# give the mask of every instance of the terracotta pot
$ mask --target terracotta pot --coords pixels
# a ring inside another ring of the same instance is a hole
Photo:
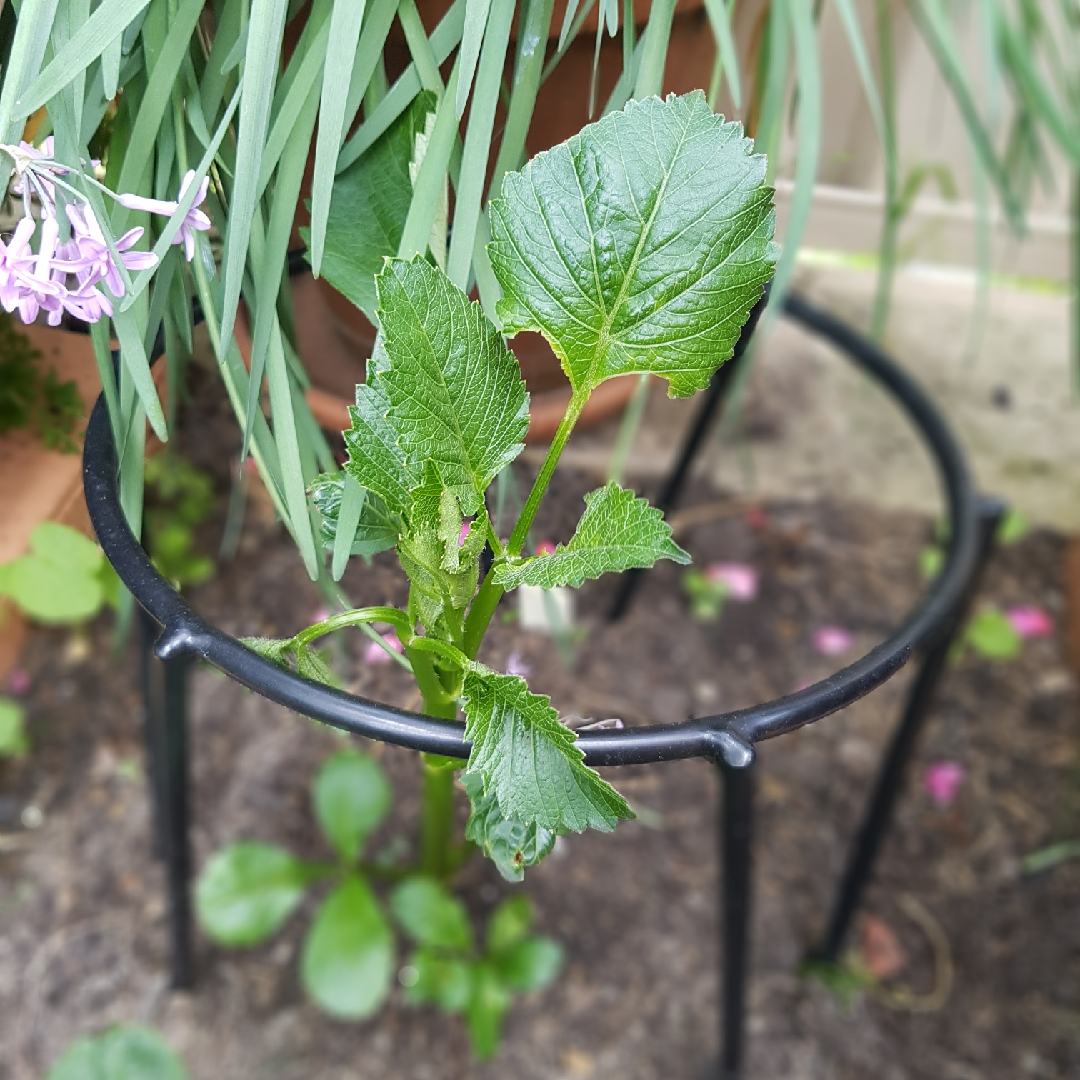
[[[66,454],[43,447],[33,431],[19,429],[0,435],[0,563],[8,562],[27,552],[31,533],[38,524],[47,520],[62,522],[93,536],[83,494],[80,453]],[[83,425],[101,388],[90,336],[46,327],[31,326],[19,328],[42,355],[41,368],[54,371],[59,381],[75,380],[83,405]],[[15,608],[0,598],[0,680],[15,666],[26,634],[26,621]]]
[[[364,315],[324,280],[301,279],[294,282],[293,295],[300,354],[313,382],[320,423],[332,428],[340,427],[346,405],[352,401],[355,384],[363,380],[366,361],[374,339],[374,329]],[[558,76],[541,87],[526,146],[531,155],[565,140],[589,122],[588,102],[593,66],[597,12],[595,7],[560,63]],[[552,437],[570,397],[569,385],[555,356],[539,334],[520,334],[510,342],[532,397],[528,443],[544,443]],[[680,0],[672,28],[664,84],[665,92],[683,93],[708,84],[715,52],[702,0]],[[632,395],[638,379],[632,375],[601,386],[578,422],[585,428],[621,411]],[[600,47],[598,101],[603,102],[610,94],[622,70],[622,42],[605,35]],[[418,6],[425,25],[430,32],[448,8],[448,0],[421,0]],[[390,79],[394,78],[409,60],[404,42],[392,39],[388,46]],[[567,0],[556,0],[548,49],[554,52]],[[313,160],[309,160],[307,177],[295,228],[308,222],[302,200],[307,198]],[[640,28],[647,21],[650,0],[635,0],[635,15]],[[501,128],[502,106],[496,118],[496,132]],[[512,53],[507,61],[507,75],[512,74]]]

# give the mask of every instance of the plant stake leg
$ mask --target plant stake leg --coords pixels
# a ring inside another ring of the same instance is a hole
[[[751,832],[753,789],[752,766],[733,768],[721,763],[719,767],[723,791],[721,807],[722,909],[722,1039],[719,1077],[723,1080],[739,1080],[744,1052],[746,996],[748,971],[751,870]]]
[[[164,757],[160,673],[160,665],[153,655],[153,642],[157,632],[157,624],[140,606],[137,610],[139,622],[139,650],[140,676],[144,707],[143,729],[151,820],[151,849],[154,859],[164,859],[166,845],[164,822],[165,812]]]
[[[977,506],[980,535],[979,553],[965,596],[942,627],[937,639],[928,651],[916,676],[904,713],[880,770],[874,791],[838,891],[825,938],[813,954],[814,959],[836,963],[851,923],[871,874],[881,845],[890,823],[908,763],[946,666],[953,643],[966,618],[969,606],[993,548],[996,531],[1005,511],[1005,505],[995,498],[982,497]]]
[[[164,669],[164,704],[166,827],[166,868],[168,883],[171,938],[171,984],[174,989],[189,989],[194,983],[192,948],[192,915],[190,886],[191,866],[188,819],[188,772],[187,689],[189,658],[184,654],[161,662]]]
[[[141,660],[145,708],[145,723],[155,856],[164,858],[170,934],[170,982],[173,989],[189,989],[194,983],[190,881],[191,864],[189,840],[188,793],[187,685],[190,660],[184,653],[162,661],[153,655],[152,644],[157,625],[151,617],[141,612]]]

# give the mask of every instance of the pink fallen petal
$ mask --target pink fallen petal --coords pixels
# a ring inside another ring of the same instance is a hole
[[[515,650],[508,655],[505,674],[525,677],[531,673],[531,666],[524,662],[524,661],[519,651]]]
[[[311,624],[319,623],[324,621],[330,617],[330,613],[328,609],[323,606],[319,606],[311,615]]]
[[[739,563],[712,563],[705,570],[706,577],[711,581],[722,583],[726,588],[728,597],[740,601],[748,601],[755,598],[758,588],[758,572],[754,567]]]
[[[854,636],[847,630],[838,626],[824,626],[816,630],[813,636],[813,646],[821,654],[827,656],[837,656],[849,651],[854,646]]]
[[[390,657],[384,648],[374,641],[370,641],[365,648],[364,658],[367,663],[374,664],[384,664],[390,662]],[[403,653],[402,644],[393,630],[381,635],[383,641],[389,648],[398,653]]]
[[[28,672],[24,669],[16,668],[9,673],[7,681],[8,687],[11,693],[17,696],[24,696],[29,693],[31,686],[31,678]]]
[[[460,529],[458,542],[460,548],[464,545],[469,535],[471,527],[471,521],[463,521]]]
[[[943,760],[930,764],[924,772],[923,781],[924,789],[937,807],[943,809],[949,806],[954,800],[965,777],[965,769],[959,762]]]
[[[764,531],[768,526],[768,517],[765,511],[759,507],[752,507],[745,512],[744,517],[744,521],[749,528],[755,531]]]
[[[535,548],[535,554],[538,556],[542,555],[553,554],[556,549],[556,545],[549,540],[543,540],[538,542]]]
[[[1034,605],[1018,605],[1007,609],[1005,613],[1008,620],[1021,638],[1026,639],[1052,637],[1055,631],[1055,625],[1051,616],[1043,609]]]

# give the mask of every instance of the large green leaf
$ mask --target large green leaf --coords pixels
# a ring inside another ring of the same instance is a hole
[[[593,770],[584,765],[574,734],[560,723],[548,697],[530,693],[523,678],[491,672],[477,665],[465,675],[464,688],[467,739],[473,742],[468,771],[482,774],[485,794],[494,794],[504,816],[518,818],[525,824],[535,823],[552,832],[581,831],[588,827],[611,832],[618,820],[635,816],[623,798]]]
[[[425,947],[467,952],[472,948],[472,932],[464,904],[434,879],[423,877],[414,877],[400,884],[391,895],[390,905],[395,918],[408,935]]]
[[[347,467],[361,485],[381,495],[391,510],[404,511],[412,504],[407,493],[422,484],[426,462],[433,462],[444,486],[455,494],[465,515],[475,514],[483,506],[483,493],[497,473],[520,453],[528,423],[527,396],[517,363],[478,303],[473,303],[440,271],[417,257],[410,261],[392,260],[376,279],[381,333],[369,365],[367,383],[357,387],[357,406],[352,410],[353,426],[345,435],[351,458]]]
[[[737,123],[726,123],[708,108],[703,92],[637,101],[587,127],[567,142],[534,157],[522,171],[504,178],[501,198],[491,201],[491,265],[506,294],[497,309],[505,331],[540,330],[553,346],[577,395],[585,395],[606,378],[632,372],[652,372],[668,379],[670,394],[683,397],[705,387],[716,368],[732,354],[739,333],[774,266],[772,190],[765,185],[766,163]]]
[[[392,547],[397,542],[402,526],[401,520],[391,515],[382,499],[370,492],[366,492],[353,538],[350,554],[356,555],[372,555]],[[328,550],[336,551],[335,546],[344,487],[344,474],[340,472],[317,476],[310,489],[315,504],[321,515],[321,535]]]
[[[196,908],[201,925],[214,940],[227,946],[249,946],[259,943],[281,926],[299,904],[308,885],[318,872],[282,848],[263,842],[245,841],[227,846],[213,855],[199,877],[195,892]]]
[[[535,822],[527,824],[519,818],[504,815],[494,794],[484,794],[484,778],[478,773],[466,772],[461,778],[470,799],[472,810],[466,826],[465,837],[479,846],[505,879],[512,882],[521,882],[526,868],[537,865],[552,849],[556,838],[555,833],[541,827]]]
[[[74,1042],[48,1072],[46,1080],[187,1080],[187,1074],[179,1058],[164,1040],[151,1029],[137,1025],[116,1026],[99,1035],[80,1038]]]
[[[301,970],[303,983],[307,991],[325,1011],[340,1019],[361,1019],[375,1013],[388,993],[393,957],[393,941],[390,928],[377,900],[364,880],[352,873],[325,899],[304,942]]]
[[[382,820],[390,806],[391,792],[389,783],[381,766],[373,759],[355,750],[343,750],[331,756],[321,767],[315,779],[312,795],[314,809],[321,828],[343,860],[353,860],[358,856],[364,839]]]
[[[607,572],[624,570],[634,567],[651,567],[659,558],[667,558],[681,564],[689,563],[691,557],[672,540],[670,527],[663,519],[660,511],[612,481],[605,486],[585,496],[586,509],[571,540],[565,545],[560,544],[552,553],[503,565],[495,570],[495,582],[509,589],[524,583],[549,588],[561,585],[579,586],[586,578],[596,578]]]
[[[422,91],[394,123],[359,160],[334,179],[320,272],[334,287],[360,308],[371,321],[376,321],[375,275],[382,269],[385,257],[396,255],[412,198],[409,164],[414,154],[417,135],[423,132],[428,115],[434,111],[437,101],[434,92]],[[310,243],[310,230],[305,228],[300,231],[306,243]]]

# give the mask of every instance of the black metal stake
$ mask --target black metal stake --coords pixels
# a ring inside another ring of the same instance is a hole
[[[190,887],[191,865],[188,820],[187,686],[190,657],[182,655],[162,661],[164,688],[165,795],[166,817],[166,862],[172,947],[171,960],[171,984],[174,989],[188,989],[194,984],[194,971],[192,948],[192,917]]]
[[[153,640],[159,630],[153,619],[140,606],[138,610],[139,624],[139,655],[140,677],[144,706],[143,729],[151,821],[151,848],[154,859],[164,859],[166,849],[164,798],[164,743],[162,721],[163,714],[160,666],[153,654]]]
[[[959,447],[932,402],[906,373],[875,345],[832,316],[790,293],[784,311],[812,332],[833,343],[892,396],[927,443],[941,479],[953,539],[937,581],[886,641],[826,680],[768,703],[686,722],[580,734],[577,743],[588,766],[623,766],[697,757],[725,761],[723,826],[725,946],[722,1076],[737,1078],[743,1051],[749,915],[751,775],[748,771],[755,743],[780,736],[846,707],[881,685],[906,663],[913,649],[933,649],[971,591],[971,582],[989,541],[984,511],[982,529],[970,479]],[[130,529],[119,500],[117,455],[103,397],[99,397],[86,431],[83,466],[86,501],[99,542],[119,576],[162,632],[145,664],[149,769],[167,862],[174,987],[192,984],[190,874],[187,823],[186,673],[188,663],[199,657],[272,701],[347,732],[435,754],[465,758],[470,750],[458,723],[406,712],[317,683],[279,667],[203,620],[157,571]],[[711,407],[699,412],[694,431],[665,490],[663,503],[668,509],[675,500],[734,368],[730,362],[719,389],[710,390]],[[753,315],[735,353],[741,355],[753,323]],[[918,677],[932,689],[932,668]]]
[[[749,964],[749,929],[750,911],[753,780],[752,766],[736,768],[721,764],[722,800],[721,842],[722,870],[722,938],[724,950],[722,961],[722,1038],[719,1077],[723,1080],[740,1080],[745,1041],[746,990]]]
[[[955,639],[964,622],[980,579],[993,549],[995,534],[1005,511],[1005,505],[997,498],[981,497],[977,505],[979,543],[976,567],[965,593],[929,648],[916,676],[902,717],[880,770],[875,787],[838,891],[825,937],[814,953],[815,958],[835,964],[870,877],[899,796],[907,766],[929,711]]]
[[[691,466],[714,419],[731,386],[762,312],[768,301],[769,293],[768,288],[762,298],[752,311],[736,345],[732,357],[714,373],[697,412],[693,423],[685,438],[676,462],[655,505],[666,515],[677,502],[689,475]],[[609,621],[616,621],[624,615],[639,585],[643,570],[632,569],[623,574],[618,593],[609,613]]]

